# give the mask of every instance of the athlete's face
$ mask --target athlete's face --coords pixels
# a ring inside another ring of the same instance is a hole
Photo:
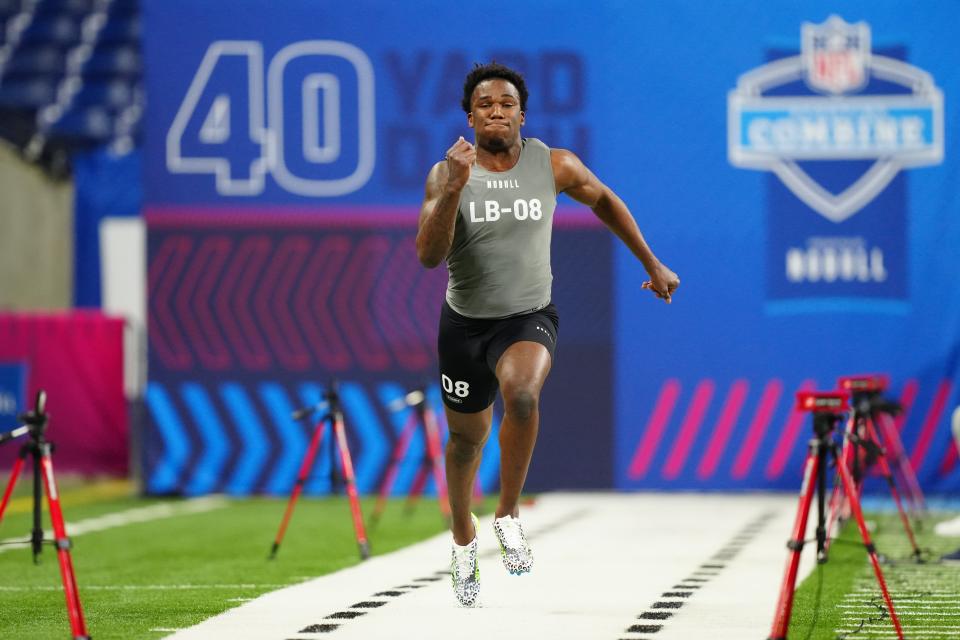
[[[468,125],[475,130],[477,142],[480,146],[494,151],[508,148],[520,140],[520,128],[524,122],[524,114],[520,107],[519,93],[511,82],[497,77],[480,82],[473,91],[471,102],[472,111],[468,115]]]

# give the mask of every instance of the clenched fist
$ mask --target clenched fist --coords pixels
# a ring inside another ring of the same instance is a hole
[[[672,296],[680,284],[680,280],[676,274],[663,264],[658,263],[656,267],[651,270],[649,274],[651,279],[642,283],[641,288],[650,290],[659,298],[664,300],[668,304],[672,302]]]
[[[446,151],[447,178],[446,185],[448,189],[456,191],[462,190],[469,180],[471,168],[476,159],[476,151],[474,145],[468,142],[462,136]]]

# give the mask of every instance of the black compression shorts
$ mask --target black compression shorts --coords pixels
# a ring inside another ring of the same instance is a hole
[[[438,349],[443,401],[451,409],[459,412],[470,413],[482,411],[493,403],[498,389],[495,373],[498,361],[507,348],[518,341],[532,341],[544,345],[554,359],[559,325],[557,310],[552,303],[535,312],[499,319],[474,319],[457,314],[444,300],[441,310],[438,339]]]

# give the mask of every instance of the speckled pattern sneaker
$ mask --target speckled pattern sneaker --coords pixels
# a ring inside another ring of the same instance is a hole
[[[501,548],[502,558],[505,567],[512,575],[519,575],[530,572],[533,561],[532,552],[525,538],[519,519],[508,515],[494,520],[493,526]]]
[[[462,607],[475,607],[479,605],[480,575],[478,557],[478,541],[476,536],[466,547],[453,544],[452,554],[451,571],[453,589],[456,597]],[[476,532],[480,526],[476,515],[471,514],[471,518]]]

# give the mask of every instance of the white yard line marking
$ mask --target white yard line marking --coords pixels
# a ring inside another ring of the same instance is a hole
[[[917,633],[924,633],[922,634],[933,633],[941,634],[944,633],[951,633],[956,634],[956,630],[960,630],[960,626],[950,625],[938,625],[930,629],[925,628]],[[880,628],[884,630],[891,628],[890,622],[886,620],[886,623],[881,622],[875,623],[868,623],[863,625],[864,628]],[[836,631],[843,633],[849,633],[855,630],[854,628],[846,628],[844,629],[839,629]],[[953,630],[951,631],[939,631],[941,630]]]
[[[210,496],[181,502],[156,504],[145,507],[139,507],[73,522],[67,522],[65,526],[69,538],[124,526],[177,516],[205,512],[220,508],[229,504],[225,498],[218,496]],[[20,536],[0,541],[0,553],[14,549],[29,548],[29,542],[18,542],[24,538]],[[52,537],[52,532],[44,531],[45,540]]]
[[[893,601],[898,610],[902,607],[905,609],[913,609],[917,610],[926,609],[938,610],[949,609],[960,609],[960,605],[953,602],[944,601],[918,604],[919,601],[911,601],[901,600],[894,597]],[[854,609],[868,608],[872,607],[877,608],[886,609],[885,601],[879,599],[858,602],[840,603],[834,605],[838,608],[847,608]]]
[[[276,589],[291,586],[290,584],[190,584],[168,585],[91,585],[83,584],[83,590],[116,590],[120,591],[133,590],[189,590],[222,589],[232,590],[237,589]],[[0,592],[45,591],[62,591],[64,587],[60,586],[39,585],[41,586],[22,587],[0,586]]]
[[[910,596],[902,599],[919,600],[940,599],[953,600],[957,599],[958,591],[931,591],[910,589]],[[844,599],[864,599],[868,595],[879,597],[880,593],[879,589],[872,591],[861,591],[844,595]]]

